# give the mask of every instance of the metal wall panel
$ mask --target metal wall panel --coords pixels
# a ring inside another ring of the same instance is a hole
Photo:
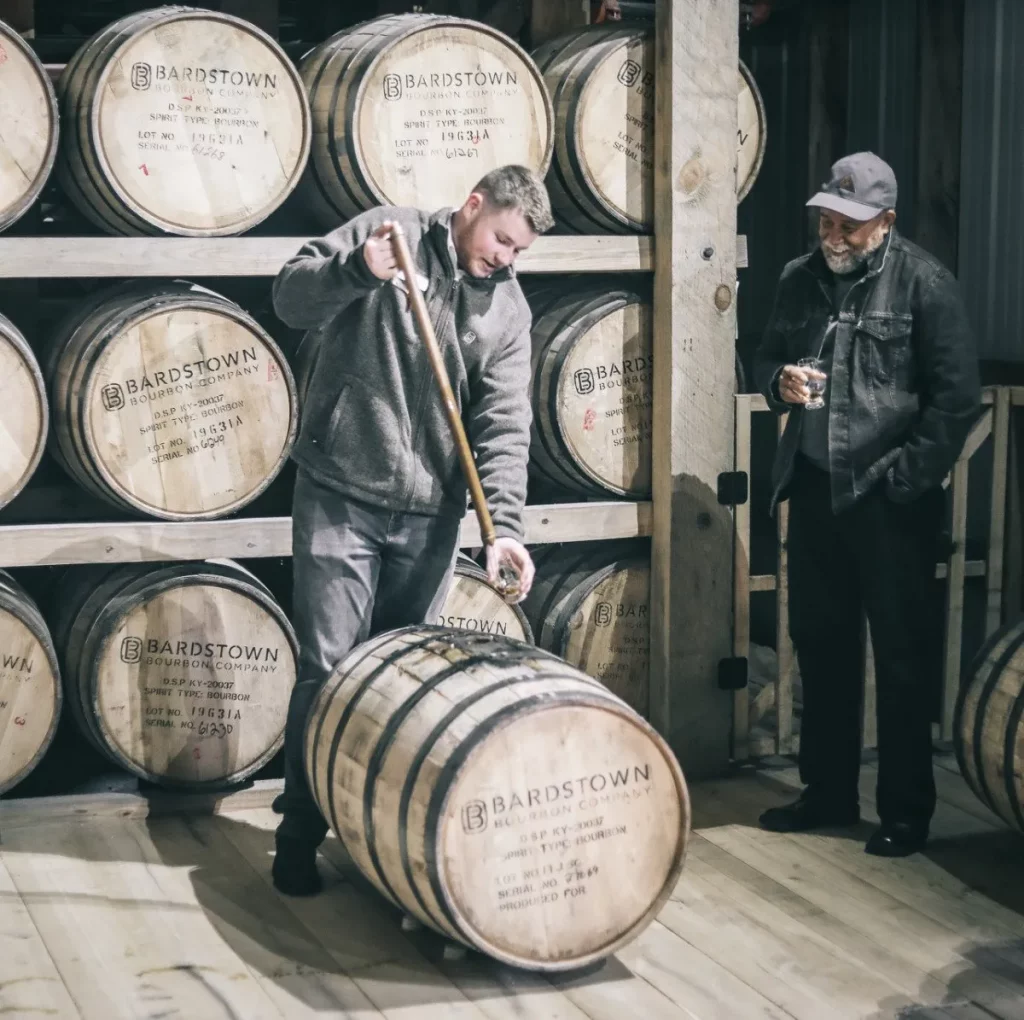
[[[1024,51],[1024,4],[1018,0],[971,0],[966,4],[964,34],[962,155],[958,273],[977,333],[981,358],[999,361],[1024,361],[1024,259],[1021,254],[1024,231],[1024,73],[1021,62]]]
[[[910,236],[914,235],[917,179],[918,83],[919,79],[918,38],[918,0],[858,0],[851,8],[849,31],[847,146],[848,152],[873,151],[892,166],[898,181],[897,213],[899,226]]]

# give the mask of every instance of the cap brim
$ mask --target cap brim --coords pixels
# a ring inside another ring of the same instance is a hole
[[[805,204],[809,207],[815,207],[824,208],[860,222],[865,222],[875,218],[884,210],[851,201],[832,194],[822,192],[817,194]]]

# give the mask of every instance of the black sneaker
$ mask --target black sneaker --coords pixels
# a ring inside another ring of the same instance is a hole
[[[316,864],[317,846],[307,841],[288,836],[282,836],[278,834],[275,838],[276,852],[272,867],[273,884],[278,891],[289,896],[313,896],[322,890],[322,881]]]
[[[860,820],[859,806],[839,806],[811,798],[804,794],[794,802],[788,805],[768,809],[761,815],[759,821],[762,828],[770,831],[786,833],[801,832],[822,828],[845,827],[857,825]]]

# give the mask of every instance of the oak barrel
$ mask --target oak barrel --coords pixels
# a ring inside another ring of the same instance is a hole
[[[309,93],[313,122],[312,151],[301,191],[312,211],[327,229],[377,205],[414,206],[430,210],[461,204],[476,182],[489,171],[505,164],[523,164],[543,175],[549,167],[553,143],[551,101],[532,58],[509,37],[488,25],[457,17],[412,13],[387,15],[345,29],[314,48],[301,60],[300,73]]]
[[[644,543],[630,542],[575,543],[534,549],[535,581],[523,605],[539,645],[601,682],[643,717],[649,715],[650,601],[650,552]]]
[[[534,476],[557,487],[586,496],[618,495],[636,499],[648,499],[651,492],[652,376],[652,320],[649,288],[639,281],[593,278],[585,280],[533,283],[524,286],[534,315],[532,329],[533,356],[531,401],[533,407],[530,470]]]
[[[1015,619],[994,632],[978,652],[962,681],[957,700],[953,731],[954,747],[961,773],[976,796],[991,810],[1010,826],[1024,831],[1024,619]]]
[[[532,630],[520,605],[509,604],[489,582],[486,571],[470,558],[460,553],[458,557],[452,586],[436,622],[439,626],[507,637],[529,643],[533,642]]]
[[[6,229],[24,215],[40,194],[52,171],[58,150],[59,134],[59,118],[55,92],[43,64],[18,32],[5,23],[0,22],[0,192],[0,230]]]
[[[606,233],[653,232],[655,66],[653,25],[630,24],[589,26],[551,39],[532,52],[553,99],[556,144],[547,183],[556,217],[563,226],[583,234]],[[737,200],[741,202],[755,182],[764,154],[766,142],[765,106],[752,76],[741,60],[738,71]]]
[[[131,14],[114,21],[81,46],[61,74],[57,89],[64,128],[57,177],[72,202],[99,228],[111,234],[210,236],[240,234],[262,221],[282,203],[298,183],[308,158],[311,134],[308,101],[294,65],[273,38],[242,19],[218,12],[179,6],[166,6]]]
[[[40,761],[53,740],[62,708],[62,691],[57,657],[49,630],[35,602],[9,574],[0,570],[0,795],[14,787],[30,773]]]
[[[35,354],[15,325],[0,313],[0,507],[6,506],[21,492],[37,468],[45,448],[49,429],[49,414],[45,383]]]
[[[134,282],[101,291],[61,323],[50,337],[44,362],[52,410],[51,448],[59,462],[82,486],[120,508],[164,519],[210,519],[233,513],[262,493],[284,465],[294,442],[297,424],[295,383],[287,362],[273,339],[232,300],[186,281]]]
[[[108,568],[72,568],[62,581],[63,598],[54,620],[54,635],[60,655],[69,713],[88,740],[112,761],[140,777],[163,786],[190,789],[224,787],[241,781],[265,765],[281,746],[290,692],[295,683],[297,651],[293,629],[266,586],[238,564],[227,560]]]
[[[674,887],[683,866],[691,816],[685,779],[668,746],[649,725],[601,685],[547,652],[512,640],[424,626],[386,633],[360,646],[338,665],[312,708],[305,733],[305,761],[312,794],[359,869],[401,910],[450,938],[511,965],[542,971],[568,970],[609,955],[636,937],[654,918]]]

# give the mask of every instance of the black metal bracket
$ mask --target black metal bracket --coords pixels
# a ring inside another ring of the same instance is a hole
[[[746,472],[739,471],[735,472],[724,472],[718,475],[717,484],[717,496],[719,504],[726,506],[735,506],[745,504],[748,499],[748,476]]]
[[[735,691],[744,689],[747,685],[748,679],[748,661],[746,657],[733,657],[720,660],[718,667],[718,687],[723,690],[730,690]]]

